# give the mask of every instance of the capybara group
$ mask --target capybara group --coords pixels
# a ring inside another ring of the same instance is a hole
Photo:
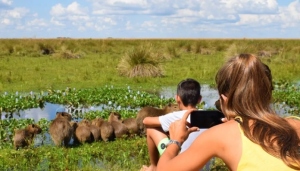
[[[13,140],[15,149],[19,149],[20,148],[30,146],[28,145],[32,144],[34,138],[36,134],[40,134],[42,131],[42,130],[38,125],[34,124],[29,124],[25,129],[21,129],[17,130],[14,131],[14,135]]]
[[[96,126],[100,128],[100,132],[101,138],[105,142],[114,140],[115,136],[114,133],[114,129],[112,125],[107,121],[101,118],[96,118],[92,120],[91,124]]]
[[[70,122],[72,118],[71,114],[64,112],[57,112],[56,114],[56,118],[50,123],[49,132],[51,137],[53,141],[56,146],[62,146],[62,145],[66,146],[68,145],[73,134],[73,129],[70,123]]]
[[[127,127],[122,123],[121,116],[119,113],[115,112],[111,112],[109,116],[108,121],[112,125],[114,129],[114,133],[116,138],[128,137],[129,135],[129,131]]]
[[[155,117],[167,114],[168,113],[170,113],[174,111],[178,111],[179,109],[179,108],[178,104],[174,104],[170,103],[163,108],[162,109],[148,106],[141,109],[139,111],[137,114],[136,121],[139,131],[140,136],[141,135],[145,134],[145,128],[143,122],[144,118],[147,117]]]

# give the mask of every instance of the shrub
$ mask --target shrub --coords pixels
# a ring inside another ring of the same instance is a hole
[[[130,78],[135,77],[158,77],[163,76],[163,70],[158,57],[157,53],[154,53],[151,45],[143,45],[145,46],[140,46],[131,50],[124,55],[121,59],[117,67],[118,70],[120,75],[130,77]]]

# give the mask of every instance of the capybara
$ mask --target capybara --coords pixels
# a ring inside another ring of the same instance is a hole
[[[69,143],[73,133],[73,129],[71,126],[70,122],[72,118],[71,114],[64,112],[57,112],[56,117],[51,123],[49,128],[49,132],[53,141],[56,146],[63,146],[61,145],[67,146]]]
[[[94,125],[91,124],[91,121],[84,119],[80,122],[82,123],[87,126],[88,126],[91,132],[93,137],[92,136],[93,141],[97,141],[100,140],[101,136],[100,128],[98,126]]]
[[[174,111],[179,111],[179,108],[178,104],[174,104],[170,103],[163,108],[162,109],[148,106],[141,109],[139,111],[137,114],[136,120],[139,131],[140,136],[141,135],[145,134],[145,128],[143,122],[144,118],[147,117],[155,117],[163,115],[170,113]]]
[[[75,132],[76,139],[81,143],[90,143],[94,141],[94,138],[89,126],[89,124],[90,124],[88,120],[84,119],[83,120],[79,122]]]
[[[36,134],[40,134],[42,131],[42,130],[38,125],[34,124],[29,124],[25,129],[21,129],[17,130],[14,131],[14,135],[13,140],[15,149],[19,149],[21,147],[26,147],[32,144],[34,138]]]
[[[115,136],[114,133],[114,129],[112,125],[107,121],[101,118],[96,118],[94,119],[93,119],[91,124],[96,126],[100,128],[100,132],[101,138],[105,142],[114,140]]]
[[[70,121],[70,124],[72,128],[72,132],[73,144],[78,144],[79,142],[76,136],[76,130],[78,126],[78,122],[74,121]]]
[[[119,113],[115,112],[111,112],[108,119],[108,122],[110,122],[114,129],[114,133],[116,138],[128,137],[129,135],[129,129],[122,123],[121,116]]]
[[[218,110],[222,112],[220,101],[221,100],[219,100],[215,101],[215,104],[214,104],[217,110]]]
[[[139,131],[138,130],[137,121],[136,123],[136,118],[126,118],[125,120],[124,118],[122,122],[128,129],[131,137],[135,135],[138,135]]]

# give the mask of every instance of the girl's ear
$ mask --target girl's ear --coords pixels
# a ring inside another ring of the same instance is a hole
[[[221,99],[225,102],[227,102],[227,97],[223,94],[221,94]]]
[[[223,94],[221,94],[220,99],[220,107],[222,111],[222,107],[224,104],[228,104],[227,103],[228,98]]]

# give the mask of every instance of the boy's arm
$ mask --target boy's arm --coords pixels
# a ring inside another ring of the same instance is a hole
[[[161,127],[161,124],[158,117],[147,117],[143,120],[143,125],[144,123],[145,127],[149,128],[150,127]]]

